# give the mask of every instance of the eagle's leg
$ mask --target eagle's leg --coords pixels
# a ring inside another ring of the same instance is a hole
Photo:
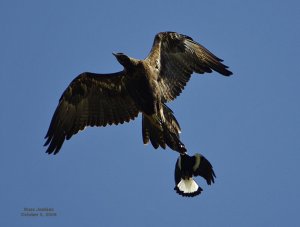
[[[186,149],[184,145],[180,140],[180,136],[179,135],[180,131],[180,127],[178,123],[171,110],[166,105],[162,104],[158,109],[157,114],[148,115],[143,113],[142,126],[143,134],[143,138],[144,144],[147,144],[150,140],[154,148],[158,148],[160,146],[164,149],[167,144],[171,149],[180,153],[185,153]]]

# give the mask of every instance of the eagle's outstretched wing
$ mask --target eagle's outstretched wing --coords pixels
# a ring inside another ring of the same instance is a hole
[[[79,131],[84,129],[87,126],[103,126],[128,122],[138,116],[139,111],[134,102],[127,93],[126,87],[125,72],[123,71],[118,73],[108,74],[98,74],[86,72],[81,74],[72,81],[60,98],[59,103],[53,116],[47,133],[45,137],[47,140],[45,144],[48,147],[46,152],[50,154],[52,153],[56,154],[60,149],[65,139],[69,139]]]
[[[159,72],[159,76],[158,80],[162,93],[163,102],[171,101],[179,95],[190,78],[190,77],[193,72],[201,74],[216,71],[225,76],[229,76],[233,73],[228,70],[226,65],[222,64],[222,59],[218,58],[204,47],[195,41],[190,37],[173,32],[161,32],[156,35],[154,41],[152,48],[148,56],[145,60],[150,62],[150,64],[156,67]]]

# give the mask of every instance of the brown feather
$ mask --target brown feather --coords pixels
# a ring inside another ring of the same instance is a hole
[[[126,86],[122,79],[126,73],[122,72],[111,74],[96,74],[86,72],[88,73],[83,73],[73,80],[61,97],[59,104],[51,121],[50,126],[45,138],[47,139],[45,146],[49,145],[47,153],[57,153],[61,147],[65,139],[70,139],[75,134],[82,130],[87,126],[103,126],[115,124],[121,124],[137,117],[139,111],[134,102],[127,93]]]
[[[182,91],[189,80],[193,72],[201,74],[204,73],[211,73],[212,71],[216,71],[225,76],[229,76],[233,73],[229,71],[227,66],[221,63],[222,59],[218,58],[204,47],[196,42],[191,38],[187,36],[173,32],[164,32],[156,34],[152,48],[148,56],[145,60],[149,62],[150,65],[157,65],[157,69],[159,70],[159,81],[162,92],[162,101],[165,102],[175,99]]]

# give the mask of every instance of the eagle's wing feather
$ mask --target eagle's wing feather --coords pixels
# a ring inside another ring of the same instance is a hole
[[[128,122],[138,116],[139,111],[134,102],[127,93],[126,87],[125,72],[123,71],[118,73],[108,74],[98,74],[86,72],[81,74],[72,81],[60,98],[59,103],[53,116],[47,133],[45,137],[46,141],[45,146],[48,146],[47,153],[52,153],[56,154],[60,149],[65,139],[69,139],[79,131],[84,129],[87,126],[103,126]]]
[[[156,34],[153,45],[149,55],[146,59],[152,65],[159,71],[159,85],[162,91],[163,99],[164,102],[170,101],[174,99],[179,95],[190,78],[190,77],[193,72],[201,74],[216,71],[225,76],[229,76],[233,73],[228,70],[226,65],[222,64],[222,59],[218,58],[204,47],[189,37],[184,35],[173,32],[164,32]]]

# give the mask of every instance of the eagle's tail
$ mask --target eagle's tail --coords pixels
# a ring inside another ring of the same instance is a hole
[[[171,149],[181,153],[185,153],[186,149],[184,145],[179,138],[180,128],[179,124],[173,114],[172,110],[164,104],[162,106],[163,111],[164,119],[161,119],[157,114],[151,115],[142,114],[142,127],[143,141],[145,145],[150,141],[154,148],[157,149],[160,145],[164,150],[168,145]]]

